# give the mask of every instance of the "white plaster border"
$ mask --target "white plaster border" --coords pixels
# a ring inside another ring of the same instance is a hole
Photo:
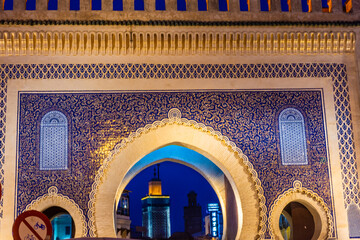
[[[311,240],[319,240],[328,239],[332,234],[334,230],[332,216],[329,209],[323,199],[317,194],[312,191],[307,189],[303,187],[301,181],[295,180],[293,184],[293,188],[289,189],[282,194],[276,199],[271,207],[269,215],[269,231],[272,239],[283,239],[279,226],[279,219],[281,214],[286,206],[291,202],[295,201],[300,203],[304,205],[310,212],[314,218],[315,226],[315,232]]]
[[[87,233],[87,224],[83,212],[79,206],[73,200],[68,197],[58,193],[58,189],[54,186],[48,188],[48,193],[34,200],[26,207],[25,211],[30,210],[36,210],[41,212],[51,207],[57,206],[62,208],[69,212],[69,213],[73,219],[75,226],[75,237],[86,237]]]
[[[247,221],[241,221],[242,223],[238,228],[236,239],[252,239],[257,238],[264,239],[266,229],[267,211],[263,189],[257,173],[248,159],[238,147],[226,137],[219,132],[210,127],[192,120],[181,118],[181,112],[177,109],[171,109],[168,114],[168,118],[153,123],[145,126],[130,134],[128,138],[122,140],[104,161],[97,174],[89,198],[88,209],[89,225],[89,235],[92,237],[108,237],[114,225],[108,215],[113,206],[118,188],[122,183],[123,177],[140,158],[156,149],[166,145],[177,143],[197,151],[205,156],[222,170],[227,177],[234,191],[238,212],[242,211],[243,218]]]

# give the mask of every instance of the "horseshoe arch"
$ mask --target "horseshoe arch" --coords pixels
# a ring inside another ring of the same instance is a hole
[[[264,238],[266,222],[266,207],[262,188],[256,172],[247,158],[235,144],[211,128],[193,121],[182,118],[179,110],[173,109],[168,114],[169,118],[158,121],[139,129],[121,142],[104,162],[97,174],[90,197],[88,214],[89,222],[90,236],[105,237],[115,237],[114,217],[109,217],[109,214],[114,214],[114,202],[125,187],[128,181],[124,181],[125,176],[140,159],[156,150],[169,145],[176,145],[186,147],[199,153],[208,159],[220,169],[228,181],[234,195],[235,204],[237,209],[237,226],[230,226],[235,229],[235,239],[253,239],[257,237]],[[225,229],[226,225],[226,214],[227,204],[224,198],[224,184],[217,181],[209,181],[217,177],[209,175],[211,171],[207,169],[200,170],[190,162],[182,164],[190,166],[204,176],[214,188],[222,205],[224,217],[224,239],[226,239]]]

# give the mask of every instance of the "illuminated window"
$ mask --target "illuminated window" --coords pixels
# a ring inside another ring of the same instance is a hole
[[[134,3],[134,10],[143,11],[144,11],[144,0],[135,0]]]
[[[311,12],[312,10],[312,4],[311,0],[301,0],[302,4],[302,11],[305,12]]]
[[[228,1],[230,0],[219,0],[219,11],[229,11],[229,3]]]
[[[64,114],[58,111],[52,111],[45,114],[41,121],[40,128],[40,170],[64,170],[68,168],[68,123],[67,119]]]
[[[91,0],[91,9],[94,10],[101,10],[101,6],[102,8],[101,4],[101,0]]]
[[[263,11],[270,11],[271,9],[271,0],[260,0],[260,10]]]
[[[80,0],[70,0],[70,10],[77,11],[81,10],[80,9]]]
[[[297,109],[291,108],[287,108],[280,113],[279,118],[280,145],[281,149],[281,157],[283,165],[304,165],[308,164],[307,153],[306,140],[304,119],[301,113]]]
[[[352,0],[342,0],[343,7],[343,11],[347,13],[353,12],[352,11]]]
[[[58,0],[49,0],[48,3],[48,10],[57,10],[58,8]]]
[[[121,0],[113,0],[113,10],[116,11],[123,11],[123,1]]]
[[[36,0],[26,0],[26,10],[36,10]]]
[[[186,11],[186,0],[177,0],[177,10],[180,11]]]
[[[161,11],[166,10],[165,4],[165,0],[156,0],[155,5],[157,6],[155,6],[156,8],[154,9],[159,10]]]
[[[13,0],[3,0],[4,2],[3,1],[4,7],[3,5],[4,9],[5,10],[13,10]]]
[[[240,2],[240,11],[249,11],[250,7],[250,0],[239,0]]]
[[[198,0],[198,11],[207,11],[208,9],[207,0]]]
[[[281,0],[281,10],[284,12],[290,12],[291,10],[291,0]]]

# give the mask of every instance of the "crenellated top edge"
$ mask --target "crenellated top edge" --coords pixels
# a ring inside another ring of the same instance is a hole
[[[251,25],[262,24],[266,25],[270,24],[299,24],[303,23],[312,25],[317,24],[357,24],[360,20],[360,1],[351,1],[351,8],[347,9],[343,4],[341,0],[327,0],[331,3],[329,8],[322,7],[322,0],[312,0],[311,6],[308,11],[304,11],[304,7],[302,1],[287,1],[289,5],[288,9],[284,9],[284,4],[277,0],[267,1],[269,5],[264,8],[260,0],[208,0],[206,8],[202,10],[198,1],[185,1],[186,5],[184,9],[179,8],[179,0],[167,0],[163,9],[159,10],[156,4],[157,0],[147,0],[143,2],[142,10],[137,8],[134,0],[123,0],[120,8],[115,10],[115,1],[107,0],[80,0],[77,9],[71,9],[70,1],[58,1],[58,4],[54,10],[50,10],[49,1],[45,0],[14,0],[14,4],[7,11],[5,5],[0,10],[0,20],[7,20],[3,22],[26,24],[34,24],[38,23],[43,24],[92,24],[101,23],[98,25],[107,24],[137,23],[144,24],[150,23],[171,24],[198,24],[203,25],[212,24],[225,25],[229,23],[234,24],[246,24]],[[241,6],[240,1],[247,1],[248,5],[246,10]],[[91,2],[100,2],[99,8],[95,9]],[[221,2],[225,2],[227,8],[221,10]],[[30,8],[26,5],[31,2],[35,2],[35,5]]]
[[[151,20],[147,21],[137,19],[133,20],[101,20],[97,19],[91,20],[54,20],[50,19],[44,20],[27,19],[29,20],[19,19],[0,19],[0,26],[24,25],[29,26],[60,26],[64,25],[93,26],[163,26],[183,26],[187,27],[191,26],[208,27],[233,27],[256,26],[293,26],[316,27],[329,27],[333,26],[346,27],[356,27],[360,26],[360,21],[331,21],[326,22],[324,21],[320,22],[312,21],[305,22],[287,21],[276,21],[272,22],[260,21],[202,21],[180,20]]]

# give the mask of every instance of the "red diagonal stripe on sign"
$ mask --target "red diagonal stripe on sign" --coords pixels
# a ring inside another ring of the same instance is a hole
[[[37,240],[43,240],[41,237],[35,230],[26,220],[25,218],[23,222],[24,222],[24,223],[29,229],[36,237],[37,238],[39,239]]]

